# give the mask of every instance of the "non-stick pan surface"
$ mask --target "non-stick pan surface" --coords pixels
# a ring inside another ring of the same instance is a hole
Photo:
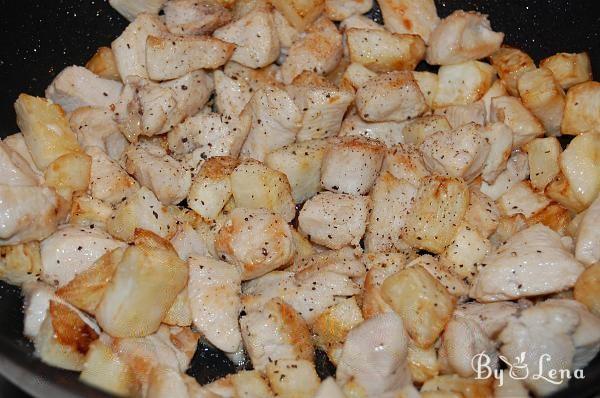
[[[20,92],[41,95],[54,76],[68,65],[82,65],[92,56],[97,47],[109,44],[128,24],[103,0],[0,0],[2,12],[0,16],[0,82],[2,89],[0,100],[0,133],[2,137],[17,132],[13,103]],[[588,51],[591,57],[594,71],[600,74],[600,1],[596,0],[436,0],[440,16],[445,16],[457,9],[476,10],[490,15],[494,30],[506,32],[505,43],[523,49],[537,61],[557,52],[573,52]],[[33,356],[33,347],[22,335],[22,299],[17,288],[0,283],[0,373],[34,396],[47,398],[60,397],[106,397],[108,396],[78,382],[76,373],[61,370],[44,365]],[[233,365],[220,353],[202,344],[196,354],[189,373],[203,384],[235,370]],[[600,393],[600,359],[596,358],[584,371],[585,379],[572,382],[568,388],[554,397],[591,397]],[[319,371],[323,376],[334,370],[322,354],[318,356]],[[381,21],[381,17],[376,10],[371,13],[374,20]]]

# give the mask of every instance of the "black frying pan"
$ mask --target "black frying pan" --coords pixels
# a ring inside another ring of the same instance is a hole
[[[65,67],[73,64],[82,65],[92,56],[98,46],[108,45],[128,24],[112,9],[105,0],[0,0],[0,32],[2,39],[0,49],[0,80],[3,89],[0,98],[0,133],[2,137],[17,132],[13,104],[20,91],[40,96],[54,76]],[[600,73],[600,0],[437,0],[438,12],[442,18],[457,9],[474,10],[489,14],[494,30],[506,32],[505,43],[523,49],[537,61],[557,52],[572,52],[589,51],[595,72]],[[49,367],[41,363],[32,355],[33,347],[22,335],[23,324],[22,301],[19,290],[0,282],[0,373],[32,395],[48,398],[59,397],[106,397],[108,396],[78,382],[76,373]],[[206,383],[234,371],[234,367],[224,355],[209,347],[201,344],[192,363],[189,373],[201,383]],[[592,397],[600,392],[600,358],[596,358],[584,371],[586,379],[573,381],[567,390],[562,391],[554,397]],[[318,370],[322,377],[332,373],[333,369],[322,354],[317,354]],[[380,23],[382,17],[375,9],[370,15]]]

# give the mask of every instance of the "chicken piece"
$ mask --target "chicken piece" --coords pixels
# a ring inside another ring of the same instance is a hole
[[[452,105],[466,105],[478,101],[488,90],[491,86],[495,77],[495,71],[493,67],[486,63],[475,61],[468,61],[458,64],[450,65],[446,65],[439,68],[438,75],[439,82],[433,103],[433,107],[437,108]]]
[[[518,151],[513,153],[507,162],[506,169],[498,175],[493,184],[489,184],[485,181],[481,182],[480,191],[493,200],[499,199],[502,195],[510,190],[516,184],[526,179],[529,175],[528,159],[526,153]]]
[[[324,380],[321,383],[313,398],[346,398],[346,396],[338,385],[333,377],[329,377]]]
[[[521,76],[525,73],[536,69],[535,63],[529,55],[519,49],[506,46],[504,46],[490,56],[490,61],[492,65],[497,71],[500,78],[505,84],[506,89],[511,96],[519,96],[518,86],[518,82]]]
[[[485,121],[486,124],[491,122],[491,103],[492,99],[496,97],[507,96],[508,94],[505,83],[500,79],[496,79],[493,83],[489,90],[485,93],[481,99],[484,105]]]
[[[271,363],[267,366],[266,373],[271,387],[276,396],[281,397],[308,398],[312,398],[316,392],[321,382],[316,370],[313,362],[306,360],[298,360],[282,359]]]
[[[79,144],[83,148],[91,146],[96,146],[109,155],[112,160],[119,161],[129,142],[119,130],[118,126],[114,120],[111,110],[94,107],[82,107],[71,113],[69,121],[72,130],[76,133]]]
[[[161,36],[149,35],[146,42],[146,65],[149,78],[153,80],[167,80],[179,78],[190,72],[200,69],[215,69],[225,64],[231,57],[235,49],[235,45],[211,36]]]
[[[592,80],[592,75],[591,64],[589,56],[585,51],[580,53],[558,53],[550,57],[544,59],[540,61],[540,68],[546,68],[550,69],[555,78],[564,90],[566,90],[572,86],[587,81]]]
[[[503,33],[493,31],[487,16],[474,12],[467,12],[458,10],[442,20],[433,31],[430,36],[426,59],[430,65],[447,65],[485,58],[498,50],[504,38]]]
[[[453,242],[447,247],[440,260],[444,260],[445,266],[452,274],[458,277],[464,282],[471,283],[477,274],[477,266],[491,250],[491,245],[488,239],[482,235],[479,231],[467,223],[463,223]]]
[[[76,226],[66,226],[59,229],[52,235],[42,241],[40,251],[42,262],[42,272],[41,279],[52,285],[59,286],[64,286],[79,274],[91,267],[101,257],[106,253],[126,245],[124,243],[111,238],[107,233],[98,229],[85,228]]]
[[[188,258],[193,255],[198,256],[209,256],[209,245],[205,240],[201,233],[197,231],[189,223],[185,223],[183,226],[179,226],[178,232],[173,237],[170,241],[180,258],[187,261]]]
[[[38,241],[33,241],[17,245],[6,246],[0,247],[0,280],[15,286],[21,286],[31,282],[37,281],[41,273],[40,245]]]
[[[154,367],[149,376],[146,395],[147,398],[166,398],[171,396],[184,397],[188,397],[188,388],[185,383],[182,375],[179,371],[169,368]]]
[[[275,27],[279,40],[281,48],[281,52],[280,56],[283,54],[287,54],[288,49],[300,38],[300,32],[290,24],[290,23],[283,15],[283,14],[276,9],[273,9],[273,16]]]
[[[359,87],[363,85],[372,78],[377,76],[377,74],[359,63],[350,63],[346,68],[342,77],[342,81],[339,85],[346,84],[350,84],[354,89],[358,89]]]
[[[337,135],[340,129],[344,115],[347,109],[354,99],[353,93],[347,90],[339,89],[332,84],[312,84],[299,81],[310,72],[303,72],[287,89],[299,109],[303,112],[301,129],[297,134],[297,141],[326,138]]]
[[[272,63],[279,57],[280,51],[280,44],[278,35],[275,26],[273,13],[266,7],[257,7],[243,17],[220,28],[214,32],[214,37],[236,45],[235,49],[231,57],[231,60],[252,68],[257,68],[264,67]]]
[[[418,63],[423,60],[425,53],[425,43],[420,37],[416,35],[392,33],[385,30],[375,29],[361,29],[351,28],[346,30],[346,36],[351,62],[361,64],[366,67],[375,72],[388,72],[396,70],[414,70]]]
[[[469,196],[469,206],[465,215],[464,220],[467,224],[475,228],[480,233],[483,238],[487,238],[495,231],[498,226],[500,217],[499,211],[494,201],[477,189],[471,188]]]
[[[485,140],[489,143],[489,152],[485,160],[481,175],[483,180],[491,184],[493,183],[501,172],[505,170],[507,162],[511,153],[513,141],[513,134],[509,127],[502,123],[491,123],[482,128],[480,132]]]
[[[255,92],[266,87],[277,87],[282,88],[283,86],[276,76],[279,74],[280,68],[274,64],[264,68],[255,69],[249,68],[233,61],[230,61],[224,66],[223,71],[227,76],[235,80],[243,81],[245,83],[250,87],[251,91]]]
[[[359,114],[365,121],[392,121],[401,122],[405,120],[419,116],[425,112],[428,108],[424,97],[410,72],[390,72],[392,73],[383,74],[369,80],[357,90],[355,102]]]
[[[230,176],[233,196],[236,206],[252,209],[264,208],[282,216],[286,222],[290,222],[296,216],[296,211],[291,192],[291,188],[286,176],[281,172],[271,169],[258,161],[250,160],[246,160],[236,167]]]
[[[566,149],[559,155],[559,162],[560,168],[568,186],[576,203],[580,204],[581,208],[575,210],[580,211],[591,204],[600,192],[600,169],[598,166],[598,159],[600,159],[600,135],[593,132],[585,134],[581,134],[573,138]],[[547,187],[547,192],[552,186],[554,182]],[[570,207],[565,204],[561,203],[566,207]]]
[[[262,161],[268,153],[294,142],[301,127],[302,119],[302,114],[292,99],[284,90],[274,87],[269,87],[256,92],[248,104],[252,117],[252,122],[249,134],[242,147],[241,155]]]
[[[178,157],[184,157],[190,154],[194,157],[198,156],[200,161],[218,156],[226,156],[237,157],[248,134],[250,127],[250,118],[242,114],[236,121],[230,116],[210,113],[200,113],[187,119],[172,130],[167,135],[167,141],[171,152]]]
[[[210,219],[216,219],[225,205],[232,195],[231,182],[229,177],[233,170],[239,163],[236,158],[228,157],[213,157],[204,162],[198,173],[194,178],[187,199],[187,203],[189,207],[205,218]]]
[[[431,175],[425,166],[421,153],[417,147],[413,145],[396,145],[390,148],[389,148],[384,159],[381,172],[388,171],[395,177],[399,179],[404,179],[416,187],[420,185],[421,178]]]
[[[0,245],[14,245],[31,241],[44,239],[56,230],[59,216],[58,214],[59,198],[53,189],[45,187],[33,186],[18,186],[0,185]]]
[[[537,138],[529,142],[524,148],[528,155],[528,160],[530,171],[530,178],[532,186],[537,190],[544,190],[548,184],[552,182],[556,176],[560,173],[559,161],[559,157],[562,150],[560,143],[556,137],[548,137],[544,138]]]
[[[139,189],[138,183],[122,169],[120,165],[113,160],[101,149],[95,146],[86,147],[86,153],[92,158],[92,162],[90,184],[90,193],[93,198],[104,201],[110,204],[115,204],[120,202],[132,194]]]
[[[373,0],[325,0],[325,14],[331,21],[342,21],[354,15],[358,15],[366,13],[373,7]]]
[[[176,225],[177,221],[174,216],[156,197],[152,191],[145,187],[142,187],[132,194],[125,200],[118,204],[113,215],[109,220],[107,226],[107,231],[113,236],[124,241],[133,241],[135,229],[143,229],[154,233],[164,238],[171,238],[177,231]]]
[[[22,133],[18,133],[7,136],[1,141],[8,149],[18,154],[23,159],[24,159],[29,168],[35,175],[38,180],[42,175],[41,171],[37,167],[27,146],[26,142]],[[16,157],[10,155],[14,162]],[[22,170],[25,168],[23,164],[22,168],[19,164]]]
[[[469,192],[466,183],[460,179],[434,175],[434,176],[422,178],[414,202],[407,218],[401,236],[408,244],[415,248],[427,250],[434,253],[441,253],[453,240],[457,233],[467,208],[469,199]]]
[[[181,372],[186,371],[193,356],[197,345],[197,337],[190,329],[170,328],[163,324],[156,333],[140,338],[116,338],[111,341],[111,349],[121,360],[127,364],[135,378],[134,386],[141,395],[147,387],[153,368],[166,368]]]
[[[215,239],[215,248],[218,254],[222,259],[240,267],[242,280],[253,279],[291,262],[295,253],[295,249],[291,229],[287,223],[280,216],[265,209],[255,209],[235,208],[231,213],[223,226],[219,231]]]
[[[162,131],[170,130],[184,119],[200,112],[207,103],[212,94],[214,87],[214,82],[212,76],[202,70],[195,70],[177,79],[161,83],[162,87],[170,89],[174,93],[174,97],[177,103],[176,107],[172,112],[171,111]]]
[[[188,279],[188,265],[180,259],[170,243],[166,240],[149,231],[143,230],[136,230],[134,237],[134,245],[127,247],[113,277],[108,285],[95,313],[98,323],[105,332],[115,337],[143,337],[156,332],[181,291],[186,287]]]
[[[486,121],[486,114],[485,105],[482,100],[465,105],[451,105],[440,108],[434,109],[434,115],[442,116],[446,118],[452,128],[456,128],[464,126],[466,124],[473,123],[481,125],[484,125]]]
[[[45,97],[60,105],[66,112],[70,112],[78,108],[86,106],[93,106],[106,108],[117,103],[123,85],[119,82],[113,80],[101,78],[84,67],[74,66],[65,68],[61,73],[59,73],[45,91]]]
[[[236,78],[235,79],[228,76],[220,70],[216,70],[213,74],[215,86],[215,104],[218,112],[224,115],[228,115],[234,117],[240,115],[252,97],[252,91],[250,86],[243,80]]]
[[[151,142],[146,141],[131,145],[125,154],[125,168],[129,174],[133,175],[140,184],[152,190],[158,199],[165,205],[176,204],[180,202],[187,197],[191,184],[191,175],[190,171],[185,169],[179,162],[168,155],[165,149]]]
[[[372,210],[370,214],[364,241],[366,252],[392,252],[406,250],[408,246],[400,237],[400,233],[405,223],[416,193],[416,188],[411,184],[405,180],[400,180],[396,178],[388,172],[383,172],[379,176],[375,183],[370,195],[372,202]]]
[[[490,302],[502,300],[508,300],[557,292],[573,287],[579,275],[583,272],[584,268],[564,246],[558,234],[546,226],[538,224],[517,233],[510,238],[506,244],[484,258],[470,293],[471,297],[483,302]]]
[[[242,340],[238,320],[241,309],[241,303],[240,299],[241,287],[240,273],[236,266],[206,257],[193,256],[188,260],[189,270],[188,294],[194,325],[213,345],[227,353],[235,353],[241,346]]]
[[[222,5],[215,1],[211,0],[205,0],[201,1],[193,0],[174,0],[166,3],[163,9],[164,13],[165,23],[168,29],[172,34],[189,35],[197,35],[210,34],[218,28],[230,22],[232,18],[231,12]]]
[[[431,0],[382,0],[379,2],[385,26],[389,31],[397,33],[406,33],[419,35],[426,43],[429,43],[431,33],[440,22],[437,12],[435,3]]]
[[[421,266],[443,286],[449,294],[455,297],[460,298],[467,296],[469,291],[469,280],[461,276],[455,269],[454,264],[450,263],[447,259],[441,256],[438,258],[426,254],[416,258],[406,266],[409,267]],[[462,232],[460,229],[459,234]]]
[[[137,16],[142,13],[145,13],[157,15],[167,0],[109,0],[109,4],[118,12],[129,21],[134,21]]]
[[[561,123],[565,104],[564,93],[550,70],[546,68],[541,68],[523,73],[518,82],[518,88],[521,99],[523,103],[540,121],[543,125],[547,135],[556,136],[560,135],[561,131]]]
[[[376,22],[372,19],[364,15],[359,15],[355,14],[355,15],[350,16],[342,21],[339,26],[340,30],[345,31],[353,28],[358,29],[385,30],[384,26]],[[346,49],[343,50],[346,52]]]
[[[127,27],[119,37],[112,42],[111,46],[116,62],[121,79],[124,83],[128,76],[138,76],[142,78],[148,78],[148,73],[146,65],[146,42],[149,35],[156,36],[166,35],[168,31],[161,19],[156,15],[142,13],[136,17],[134,21]]]
[[[308,26],[324,12],[325,0],[277,0],[273,0],[271,3],[289,22],[294,28],[300,32],[306,30]]]
[[[312,361],[314,353],[309,330],[305,322],[294,309],[280,300],[274,299],[267,302],[260,310],[252,311],[241,317],[240,322],[244,343],[255,370],[264,370],[270,362],[286,359],[296,360],[301,359]]]
[[[390,147],[395,145],[404,143],[403,129],[407,124],[407,122],[366,122],[361,117],[354,113],[344,118],[338,137],[355,136],[362,136],[370,139],[379,141]]]
[[[394,313],[390,312],[367,320],[350,331],[344,344],[336,373],[336,380],[346,390],[356,388],[363,391],[364,397],[380,397],[386,393],[399,389],[406,385],[411,383],[410,374],[407,367],[407,353],[408,337],[404,329],[402,319]]]
[[[600,261],[600,197],[599,195],[585,212],[577,230],[575,253],[576,258],[585,265],[588,266]]]
[[[554,300],[550,300],[527,309],[522,312],[518,318],[511,318],[506,328],[499,334],[499,340],[502,344],[501,351],[503,361],[508,362],[516,377],[523,379],[527,387],[537,395],[547,395],[561,388],[561,384],[566,384],[567,380],[562,378],[562,372],[549,373],[549,369],[572,369],[575,351],[574,342],[574,336],[580,320],[577,310],[564,306],[551,304]],[[523,373],[526,368],[534,369],[529,374]],[[533,374],[540,374],[544,377],[533,378]],[[538,365],[543,362],[543,366]]]
[[[429,136],[424,140],[420,147],[426,167],[433,173],[453,177],[459,177],[468,182],[476,178],[481,172],[491,147],[480,132],[480,126],[472,123],[450,131],[444,132],[440,131]]]
[[[367,218],[370,206],[370,198],[329,192],[324,192],[316,195],[305,203],[298,218],[299,230],[304,234],[308,236],[311,241],[333,249],[339,249],[347,245],[358,246],[360,240],[365,233]]]
[[[0,144],[0,184],[10,186],[34,186],[38,185],[38,177],[29,165],[27,161],[22,156],[3,141]]]
[[[427,116],[424,116],[407,122],[403,129],[404,140],[406,144],[421,145],[425,138],[436,132],[441,131],[446,132],[451,130],[451,127],[447,120],[444,116],[436,115],[431,115]]]
[[[491,116],[490,118],[491,122],[502,122],[508,126],[513,132],[513,149],[518,149],[533,139],[544,135],[544,128],[540,122],[523,104],[519,98],[508,96],[497,97],[492,99],[490,108]]]
[[[24,324],[23,334],[30,339],[34,339],[39,333],[43,323],[47,316],[50,303],[50,301],[54,296],[54,289],[50,286],[41,282],[36,281],[34,282],[30,282],[23,285],[24,307],[23,306],[24,315],[23,326]]]
[[[311,198],[321,190],[321,165],[326,149],[329,144],[328,140],[324,139],[315,139],[291,144],[269,153],[265,159],[265,164],[272,169],[277,170],[285,174],[292,190],[292,195],[295,203],[302,203]]]
[[[321,167],[321,183],[324,188],[334,192],[358,195],[363,195],[369,192],[379,173],[385,152],[385,147],[377,141],[362,137],[349,137],[340,139],[326,150]]]
[[[561,127],[561,132],[564,134],[576,135],[590,131],[596,131],[599,120],[598,111],[600,107],[600,82],[588,81],[571,87],[567,92],[566,101]]]
[[[513,186],[497,200],[498,207],[502,215],[511,217],[516,214],[522,214],[527,218],[528,218],[541,211],[549,205],[552,202],[542,194],[535,192],[529,181],[521,181]]]
[[[89,70],[100,77],[117,81],[121,81],[116,62],[112,49],[109,47],[99,47],[93,57],[89,59],[85,66]]]
[[[281,74],[282,80],[285,84],[289,84],[304,71],[313,71],[321,75],[325,75],[334,70],[342,58],[343,49],[342,42],[342,36],[333,23],[325,17],[321,17],[308,27],[305,37],[295,42],[289,49],[287,57],[281,67]]]
[[[366,275],[363,288],[362,305],[362,312],[365,319],[369,319],[386,312],[393,312],[393,310],[382,296],[381,287],[386,278],[405,268],[406,264],[404,256],[397,253],[385,253],[385,261],[374,261]],[[370,256],[378,256],[375,253]]]
[[[420,390],[421,397],[426,398],[452,398],[467,397],[471,398],[482,397],[493,397],[493,383],[494,379],[490,377],[486,379],[467,378],[463,378],[455,374],[450,375],[446,374],[433,377],[424,383]]]
[[[294,264],[287,268],[287,271],[296,273],[296,277],[302,279],[316,272],[323,271],[329,271],[348,276],[355,279],[364,276],[366,272],[366,267],[351,247],[346,247],[339,250],[329,250],[316,253],[303,257],[296,257]]]

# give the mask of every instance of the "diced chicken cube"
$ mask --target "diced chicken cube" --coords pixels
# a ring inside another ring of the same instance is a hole
[[[422,155],[418,148],[413,145],[396,145],[388,149],[382,165],[382,172],[387,171],[391,173],[395,177],[399,179],[404,179],[416,187],[420,185],[421,178],[431,175],[425,166]]]
[[[145,13],[157,15],[164,4],[168,0],[109,0],[109,4],[123,16],[130,21],[134,21],[137,16],[142,13]]]
[[[307,398],[312,398],[316,392],[321,382],[315,369],[315,365],[312,361],[306,360],[282,359],[271,363],[267,366],[266,373],[272,389],[276,396],[286,397]]]
[[[103,150],[113,160],[118,161],[129,143],[119,130],[118,126],[114,120],[110,110],[100,108],[88,107],[84,107],[78,109],[71,113],[69,121],[72,130],[76,133],[78,141],[82,148],[91,146],[95,146]]]
[[[564,93],[561,87],[559,86],[550,70],[546,68],[540,68],[522,74],[518,82],[518,88],[521,99],[524,105],[538,118],[545,128],[547,135],[551,135],[555,136],[560,135],[562,118],[565,105]]]
[[[498,207],[502,214],[506,216],[511,216],[517,214],[523,214],[527,219],[540,211],[550,204],[550,200],[542,194],[535,192],[528,181],[521,181],[513,186],[497,200]]]
[[[452,128],[456,128],[464,126],[466,124],[473,123],[483,125],[486,121],[486,114],[485,105],[482,100],[465,105],[451,105],[440,108],[434,109],[434,115],[444,116],[447,120]]]
[[[356,106],[360,116],[367,121],[394,121],[399,122],[419,116],[425,112],[428,108],[424,97],[410,72],[393,72],[380,75],[371,79],[358,89],[356,95]]]
[[[217,2],[210,0],[204,0],[200,1],[194,0],[173,0],[167,2],[163,8],[165,21],[167,27],[172,34],[195,35],[210,34],[218,28],[230,22],[232,17],[230,11],[222,5]]]
[[[547,227],[537,224],[513,235],[506,244],[484,259],[470,294],[474,298],[482,302],[517,299],[518,298],[558,292],[572,287],[584,268],[564,246],[558,234]]]
[[[596,130],[600,119],[599,115],[600,103],[600,82],[590,81],[572,86],[568,91],[566,97],[566,103],[560,131],[564,134],[570,134],[575,135]]]
[[[589,266],[599,261],[600,261],[600,197],[597,197],[587,210],[586,210],[578,228],[576,240],[575,255],[577,259],[587,266]]]
[[[295,248],[291,230],[288,224],[278,215],[264,209],[247,209],[238,207],[233,210],[215,238],[215,248],[220,258],[240,267],[242,280],[253,279],[290,263],[295,255]]]
[[[489,152],[485,160],[482,172],[482,179],[488,183],[493,183],[501,172],[505,170],[507,162],[511,154],[513,139],[512,131],[503,123],[491,123],[482,128],[480,131],[484,138],[489,144]]]
[[[443,259],[449,262],[448,267],[453,274],[470,283],[475,277],[477,273],[477,267],[490,251],[492,247],[488,239],[484,237],[475,227],[463,222],[454,240],[446,249],[442,255]]]
[[[138,183],[130,176],[126,172],[117,162],[113,160],[103,151],[97,147],[93,146],[86,148],[86,152],[92,159],[90,185],[90,192],[92,197],[106,202],[110,204],[115,204],[120,202],[136,191],[139,187]]]
[[[430,36],[426,59],[429,64],[436,65],[446,65],[484,58],[495,52],[500,46],[504,38],[504,34],[492,30],[487,16],[474,12],[467,12],[458,10],[442,20],[433,31]]]
[[[441,66],[438,72],[439,82],[433,103],[433,107],[437,108],[452,105],[466,105],[479,100],[488,90],[491,86],[495,77],[495,71],[493,67],[486,63],[475,61],[469,61],[458,64]]]
[[[545,138],[537,138],[529,142],[524,148],[528,155],[528,160],[530,171],[530,178],[532,186],[538,190],[542,190],[560,173],[559,161],[559,157],[562,150],[558,139],[554,137],[547,137]]]
[[[516,96],[520,95],[517,87],[520,77],[525,73],[536,69],[533,59],[526,53],[518,49],[510,47],[502,47],[489,57],[492,65],[496,70],[500,78],[505,84],[506,88],[511,95]]]
[[[421,36],[425,43],[429,43],[430,36],[432,32],[440,22],[440,20],[437,14],[436,6],[433,0],[381,0],[379,2],[385,26],[390,32],[416,34]]]
[[[300,231],[309,237],[311,241],[333,249],[339,249],[348,245],[358,246],[360,240],[365,232],[370,203],[370,198],[329,192],[323,192],[308,200],[304,205],[298,218]]]
[[[216,93],[215,104],[218,112],[225,115],[234,116],[240,115],[252,97],[251,87],[243,80],[236,78],[234,79],[228,76],[220,70],[216,70],[213,74],[215,86],[215,95]]]
[[[203,217],[209,219],[216,219],[225,205],[232,195],[231,182],[229,176],[238,164],[237,159],[230,157],[213,157],[204,162],[197,175],[194,178],[187,199],[188,206]]]
[[[518,98],[507,96],[493,98],[491,102],[491,122],[501,122],[507,125],[513,132],[513,148],[518,149],[535,138],[544,135],[544,130],[543,126],[540,122],[523,104]]]
[[[514,152],[507,162],[505,170],[500,173],[492,184],[482,181],[480,188],[481,192],[493,200],[497,200],[512,187],[516,184],[526,179],[529,175],[529,171],[527,155],[522,152]]]
[[[464,219],[466,223],[472,226],[481,233],[481,235],[485,238],[489,237],[497,228],[500,217],[499,211],[494,201],[483,193],[476,189],[471,189],[469,197],[470,202]]]
[[[409,122],[369,122],[365,121],[355,113],[345,117],[338,135],[339,137],[354,136],[362,136],[370,139],[379,141],[390,147],[399,144],[404,143],[403,129],[407,124]]]
[[[581,134],[573,138],[566,149],[562,152],[559,158],[559,162],[561,170],[574,194],[575,199],[585,208],[590,205],[597,196],[600,191],[600,168],[598,164],[598,159],[600,159],[600,134],[591,132],[586,134]]]
[[[572,86],[592,79],[591,61],[588,54],[584,52],[580,53],[559,53],[540,61],[540,68],[547,68],[551,70],[555,78],[561,86],[565,90]]]

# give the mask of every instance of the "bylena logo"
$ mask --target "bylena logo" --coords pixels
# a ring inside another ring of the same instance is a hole
[[[475,372],[475,379],[487,379],[491,377],[498,381],[499,386],[503,386],[505,374],[506,372],[511,379],[518,380],[530,379],[533,380],[542,380],[557,385],[562,383],[566,380],[575,379],[584,379],[583,369],[577,369],[573,371],[569,369],[555,369],[548,366],[552,359],[550,355],[546,353],[541,355],[536,361],[530,361],[535,364],[532,370],[526,360],[526,352],[521,352],[512,362],[507,358],[501,355],[497,357],[507,365],[507,369],[500,369],[497,365],[486,352],[482,352],[472,357],[471,364],[472,368]]]

